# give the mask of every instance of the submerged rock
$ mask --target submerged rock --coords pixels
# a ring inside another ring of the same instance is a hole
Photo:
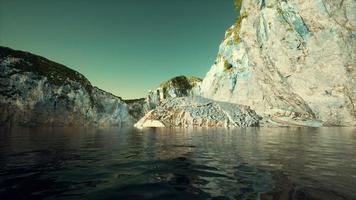
[[[174,98],[171,98],[165,101],[149,112],[139,121],[134,126],[138,128],[153,127],[226,127],[237,127],[258,126],[260,118],[256,113],[247,106],[238,105],[234,104],[214,101],[199,97],[178,97]]]
[[[356,31],[356,0],[312,0],[308,1],[294,0],[261,0],[251,1],[243,0],[237,2],[237,6],[241,6],[240,15],[235,24],[226,32],[225,37],[220,46],[218,55],[215,63],[205,77],[201,85],[201,95],[211,99],[249,106],[259,114],[272,123],[286,125],[327,126],[356,126],[356,73],[355,69]]]
[[[0,47],[0,125],[44,126],[81,126],[85,125],[104,126],[125,126],[134,124],[134,119],[129,113],[128,106],[121,98],[92,86],[90,82],[81,74],[60,64],[53,62],[42,57],[25,52],[12,50],[4,47]]]

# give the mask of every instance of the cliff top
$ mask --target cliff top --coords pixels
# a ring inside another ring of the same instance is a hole
[[[57,85],[61,85],[69,80],[81,83],[85,88],[89,89],[92,87],[90,81],[83,75],[78,72],[63,65],[49,60],[43,57],[26,52],[17,50],[14,50],[10,48],[0,46],[0,60],[2,65],[7,64],[14,68],[18,69],[25,72],[31,72],[47,77],[50,83]]]

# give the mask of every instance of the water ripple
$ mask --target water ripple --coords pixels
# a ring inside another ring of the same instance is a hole
[[[134,130],[110,129],[106,130],[86,129],[39,129],[17,128],[13,129],[0,129],[0,199],[134,199],[306,199],[356,199],[356,191],[353,186],[356,181],[356,134],[354,128],[273,128],[223,129],[148,129],[142,132]]]

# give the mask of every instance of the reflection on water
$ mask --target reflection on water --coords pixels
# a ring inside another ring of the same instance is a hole
[[[0,129],[0,199],[149,199],[350,199],[356,199],[356,130],[352,128],[254,128],[225,130],[221,129],[149,129],[142,132],[134,130],[103,130],[85,129],[15,128],[15,129]]]

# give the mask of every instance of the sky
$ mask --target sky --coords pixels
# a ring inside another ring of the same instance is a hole
[[[130,99],[144,97],[150,89],[156,88],[160,83],[178,75],[190,75],[203,78],[213,63],[217,54],[219,45],[223,38],[227,28],[233,24],[238,14],[234,9],[233,0],[30,0],[0,0],[0,45],[37,54],[59,63],[63,64],[85,75],[93,85],[119,96]]]

